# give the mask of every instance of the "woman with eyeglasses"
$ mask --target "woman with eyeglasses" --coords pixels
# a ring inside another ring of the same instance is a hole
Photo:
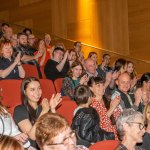
[[[144,113],[144,119],[146,127],[146,131],[144,137],[143,138],[143,142],[141,147],[142,147],[146,150],[150,150],[150,102],[145,106],[144,110],[143,115]]]
[[[41,150],[89,150],[83,146],[76,146],[76,139],[75,132],[71,130],[71,129],[68,122],[61,116],[57,114],[47,113],[40,117],[40,118],[37,123],[36,134],[36,140]]]
[[[121,115],[119,117],[116,124],[117,126],[118,132],[120,136],[121,142],[115,150],[144,150],[144,149],[138,146],[135,145],[138,143],[142,143],[143,139],[143,136],[145,132],[145,128],[143,115],[139,112],[131,108],[132,109],[127,109],[123,111]]]

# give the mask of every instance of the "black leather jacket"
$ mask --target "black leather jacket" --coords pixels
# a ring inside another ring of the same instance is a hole
[[[72,125],[72,129],[75,130],[77,138],[77,145],[83,145],[87,147],[89,147],[91,143],[96,143],[97,141],[101,141],[105,139],[114,139],[114,134],[112,133],[107,132],[103,130],[99,127],[99,120],[100,122],[99,116],[97,112],[94,108],[90,107],[88,108],[80,108],[76,113],[73,119]]]

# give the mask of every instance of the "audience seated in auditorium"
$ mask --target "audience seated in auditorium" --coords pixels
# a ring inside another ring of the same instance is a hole
[[[97,53],[95,52],[91,52],[88,54],[88,58],[92,58],[90,59],[94,60],[95,64],[97,65],[98,64],[97,59]]]
[[[117,87],[112,95],[111,99],[112,101],[114,100],[116,96],[121,96],[121,100],[119,105],[118,108],[122,111],[126,108],[134,108],[136,111],[137,107],[134,104],[134,95],[129,93],[130,92],[128,92],[130,88],[131,82],[130,76],[126,73],[122,73],[122,75],[121,73],[116,81]]]
[[[74,43],[74,48],[77,54],[78,59],[82,64],[84,60],[84,55],[82,51],[81,52],[82,45],[81,47],[81,43],[82,42],[78,41]]]
[[[76,139],[75,132],[70,128],[69,124],[66,120],[66,119],[59,115],[57,114],[47,113],[42,116],[41,116],[37,122],[36,135],[36,139],[38,144],[41,149],[42,150],[87,150],[89,149],[81,145],[76,146]]]
[[[97,69],[99,73],[100,73],[102,78],[105,79],[106,77],[106,73],[112,71],[112,68],[108,65],[110,65],[110,55],[108,54],[103,54],[102,58],[102,62],[98,67],[98,69]]]
[[[11,26],[7,23],[2,23],[1,27],[0,36],[0,40],[2,40],[3,40],[3,36],[5,32],[7,29],[8,28]],[[1,38],[2,38],[2,39],[1,39]]]
[[[21,86],[22,101],[22,105],[17,105],[14,111],[14,118],[15,122],[19,127],[21,131],[21,132],[26,133],[29,137],[29,138],[31,145],[32,146],[38,149],[35,139],[35,136],[36,122],[39,117],[40,116],[50,111],[54,113],[56,112],[55,110],[56,106],[60,103],[61,99],[61,94],[59,93],[54,96],[54,94],[50,100],[49,100],[45,98],[42,100],[41,105],[39,104],[42,93],[41,85],[40,84],[39,80],[33,77],[29,77],[29,78],[24,79]]]
[[[5,33],[3,35],[4,40],[11,40],[13,33],[13,29],[10,27],[8,27],[5,31]]]
[[[28,37],[31,33],[32,35],[32,30],[29,28],[25,28],[22,32],[26,34]]]
[[[15,79],[24,78],[25,76],[25,72],[22,66],[20,61],[21,57],[21,55],[19,52],[16,57],[13,57],[13,49],[11,45],[10,41],[3,41],[5,42],[1,42],[0,53],[0,80],[5,79]]]
[[[78,85],[87,84],[87,82],[89,78],[86,74],[81,77],[81,76],[83,72],[83,67],[81,63],[82,62],[77,61],[73,62],[73,63],[68,73],[68,77],[65,77],[63,81],[62,90],[62,95],[69,96],[73,101],[74,99],[74,91],[75,89]]]
[[[18,39],[18,47],[14,50],[19,51],[21,51],[22,58],[20,59],[24,62],[26,62],[34,60],[40,57],[41,55],[42,54],[38,53],[34,56],[34,50],[33,52],[31,48],[28,44],[27,39],[27,35],[26,34],[22,32],[23,33],[18,33],[17,37]]]
[[[70,66],[71,66],[73,62],[78,61],[79,61],[77,55],[76,51],[74,49],[70,49],[69,52],[69,62]]]
[[[29,45],[32,47],[33,47],[36,41],[35,35],[33,34],[29,34],[28,36],[28,40],[27,40]]]
[[[44,40],[40,39],[37,41],[37,52],[34,54],[38,53],[38,52],[42,54],[42,56],[37,59],[40,66],[45,66],[45,65],[48,60],[49,58],[50,60],[50,53],[46,51],[46,46]]]
[[[18,45],[17,34],[13,34],[10,40],[11,42],[11,44],[14,50]]]
[[[131,84],[130,91],[133,92],[134,92],[135,88],[136,90],[137,78],[134,64],[132,61],[127,61],[127,68],[126,72],[130,75],[131,79]]]
[[[143,142],[141,146],[143,148],[146,150],[149,150],[150,148],[150,102],[145,106],[144,110],[143,115],[144,113],[144,122],[146,127],[146,131],[143,138]]]
[[[127,63],[125,59],[120,58],[116,60],[114,66],[113,70],[119,72],[121,73],[119,74],[126,72],[127,68]]]
[[[121,112],[118,108],[114,114],[114,110],[116,109],[120,102],[120,96],[117,96],[110,104],[110,100],[109,102],[104,95],[105,91],[104,86],[104,80],[100,77],[93,77],[89,79],[88,84],[88,85],[93,92],[95,96],[92,100],[91,106],[94,108],[95,108],[99,115],[100,119],[100,127],[106,131],[109,132],[113,132],[115,135],[116,139],[118,139],[117,137],[117,133],[115,124],[116,120],[115,120],[117,116],[119,116]]]
[[[45,41],[46,48],[50,49],[51,47],[50,43],[51,45],[51,38],[50,34],[48,34],[46,33],[44,37],[44,43]],[[49,51],[50,51],[50,50],[49,49]]]
[[[18,128],[14,122],[11,116],[12,115],[8,113],[7,109],[1,102],[0,100],[0,139],[1,141],[1,137],[5,135],[14,137],[16,139],[22,143],[22,144],[25,143],[28,139],[28,137],[25,133],[21,133],[18,129]],[[30,142],[29,145],[27,146],[30,146]]]
[[[98,73],[96,69],[96,65],[93,59],[89,58],[88,58],[84,60],[84,65],[83,63],[84,67],[84,68],[89,77],[93,77],[100,76],[102,75]]]
[[[52,48],[51,42],[51,38],[50,34],[46,33],[45,32],[44,40],[46,48],[46,60],[50,59],[51,57],[52,59],[52,54],[54,47]]]
[[[46,64],[44,69],[44,73],[45,73],[47,79],[50,79],[54,81],[54,80],[58,78],[62,78],[66,77],[68,71],[70,67],[69,68],[68,55],[68,51],[64,52],[64,51],[65,50],[60,47],[56,47],[53,51],[53,58],[49,59]]]
[[[144,107],[149,101],[150,103],[150,72],[146,72],[148,73],[144,73],[141,78],[138,82],[139,82],[139,88],[137,88],[137,90],[135,92],[135,104],[138,108],[138,111],[143,112]]]
[[[42,53],[39,52],[34,55],[34,51],[30,45],[29,47],[27,40],[27,36],[26,34],[22,32],[23,33],[18,33],[17,37],[18,39],[18,46],[15,48],[14,49],[15,53],[16,52],[20,51],[21,53],[21,59],[22,63],[34,65],[37,67],[37,70],[40,78],[42,78],[42,76],[39,66],[38,62],[35,60],[42,56]]]
[[[131,108],[131,109],[124,110],[120,116],[119,117],[116,124],[117,124],[117,126],[118,132],[120,136],[121,142],[115,150],[145,150],[140,147],[136,146],[137,143],[142,143],[143,139],[144,131],[145,133],[145,128],[143,116],[140,112],[136,111],[135,110]]]
[[[101,74],[97,71],[95,62],[93,62],[95,61],[90,58],[88,58],[84,60],[84,68],[86,72],[89,77],[101,77]],[[112,79],[112,73],[110,72],[108,73],[107,73],[104,86],[105,86],[105,90],[108,86],[113,85],[111,84],[115,81]]]
[[[107,132],[101,129],[99,125],[99,122],[101,118],[99,118],[99,116],[96,110],[92,107],[90,107],[91,102],[94,95],[94,94],[87,85],[79,85],[75,90],[75,100],[78,106],[75,110],[74,113],[74,117],[72,123],[72,129],[75,130],[77,137],[77,145],[83,145],[87,147],[88,147],[92,144],[97,142],[98,141],[114,139],[115,138],[113,133],[111,132]]]

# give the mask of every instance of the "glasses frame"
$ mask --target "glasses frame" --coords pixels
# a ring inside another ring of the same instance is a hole
[[[138,124],[139,125],[139,129],[142,130],[145,128],[145,125],[139,122],[128,122],[126,123]]]
[[[69,141],[70,137],[72,139],[76,134],[75,135],[75,131],[72,131],[68,137],[64,138],[62,142],[60,143],[46,144],[49,146],[61,145],[65,145],[65,142],[68,141]]]

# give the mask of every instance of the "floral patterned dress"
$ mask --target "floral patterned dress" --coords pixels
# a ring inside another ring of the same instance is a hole
[[[91,106],[96,109],[99,115],[100,119],[100,127],[106,131],[109,132],[113,132],[115,135],[115,139],[118,139],[116,127],[115,125],[112,125],[111,121],[107,114],[107,110],[103,102],[104,101],[98,101],[94,99],[93,98]],[[120,115],[121,111],[120,109],[116,108],[116,109],[113,115],[115,119]]]

